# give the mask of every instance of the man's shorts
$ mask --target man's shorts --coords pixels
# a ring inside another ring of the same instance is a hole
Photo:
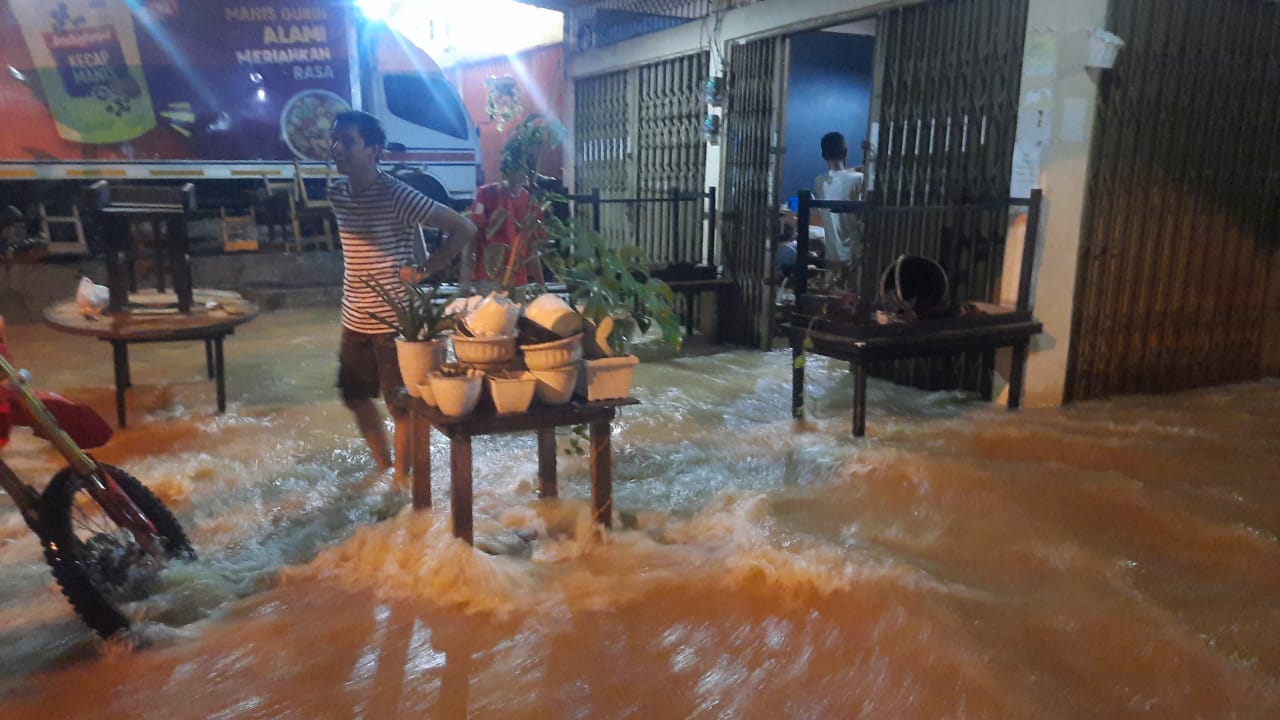
[[[369,334],[356,332],[343,327],[341,337],[337,386],[344,401],[376,398],[380,393],[389,403],[399,401],[403,386],[395,346],[396,333]]]

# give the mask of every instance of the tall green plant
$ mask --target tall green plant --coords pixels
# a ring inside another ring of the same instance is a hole
[[[661,330],[663,341],[678,350],[683,342],[682,326],[673,308],[673,293],[666,283],[649,275],[647,259],[643,250],[636,246],[613,247],[599,233],[570,221],[558,226],[559,251],[544,252],[543,259],[552,272],[569,286],[571,303],[586,317],[598,324],[607,316],[627,314],[631,316],[640,332],[646,332],[655,324]],[[614,350],[621,350],[627,337],[616,330],[609,340]]]
[[[445,312],[446,302],[436,300],[440,289],[432,286],[421,287],[404,281],[404,294],[394,293],[383,283],[371,275],[360,277],[361,282],[390,307],[396,319],[394,323],[376,314],[366,311],[368,316],[395,331],[408,341],[435,339],[455,327],[456,319],[454,314]]]

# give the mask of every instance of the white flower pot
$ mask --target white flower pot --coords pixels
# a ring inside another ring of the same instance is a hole
[[[525,412],[529,407],[535,394],[538,382],[537,378],[527,371],[502,375],[487,375],[487,381],[496,412],[500,414],[517,413]]]
[[[516,345],[516,338],[515,334],[484,337],[471,337],[455,334],[452,338],[454,353],[460,363],[476,365],[492,365],[509,361],[515,357]]]
[[[516,326],[521,310],[520,306],[506,297],[495,292],[491,292],[465,318],[466,325],[477,337],[508,335],[514,334]]]
[[[435,339],[427,341],[408,341],[402,338],[396,338],[397,357],[403,384],[409,394],[413,397],[420,397],[419,385],[426,380],[428,373],[436,369],[445,361],[446,349],[443,339]]]
[[[548,369],[567,366],[581,359],[583,352],[582,341],[584,336],[580,333],[558,341],[529,345],[520,346],[526,366],[530,369]]]
[[[437,406],[434,393],[430,381],[430,374],[425,380],[417,385],[418,395],[426,405],[433,407]]]
[[[563,367],[528,371],[537,378],[536,396],[540,402],[549,405],[558,405],[568,403],[573,395],[579,371],[579,362]]]
[[[470,414],[477,405],[483,386],[484,374],[477,371],[462,377],[448,377],[433,373],[429,376],[432,391],[439,409],[443,414],[453,416],[464,416]]]
[[[576,385],[576,393],[590,401],[621,399],[628,397],[635,367],[639,362],[637,357],[633,355],[584,360]]]
[[[547,293],[539,296],[530,302],[524,310],[525,317],[542,327],[562,337],[566,337],[579,333],[582,328],[582,317],[561,297],[552,293]]]

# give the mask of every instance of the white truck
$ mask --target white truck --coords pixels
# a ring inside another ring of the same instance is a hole
[[[384,24],[366,21],[351,0],[11,0],[0,0],[0,109],[6,130],[0,134],[0,206],[47,198],[98,179],[198,184],[197,199],[212,206],[242,196],[246,184],[263,178],[322,177],[327,171],[329,126],[337,113],[354,107],[380,117],[388,134],[387,168],[433,198],[461,207],[474,197],[480,163],[477,132],[456,91],[430,57]]]

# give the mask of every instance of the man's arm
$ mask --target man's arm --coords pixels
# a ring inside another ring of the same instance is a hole
[[[465,250],[462,258],[459,285],[463,288],[469,287],[472,273],[471,250],[477,231],[471,220],[442,204],[436,202],[422,223],[441,230],[448,239],[446,243],[428,258],[422,268],[415,270],[409,267],[401,271],[401,277],[408,282],[419,283],[448,267],[454,257]]]

